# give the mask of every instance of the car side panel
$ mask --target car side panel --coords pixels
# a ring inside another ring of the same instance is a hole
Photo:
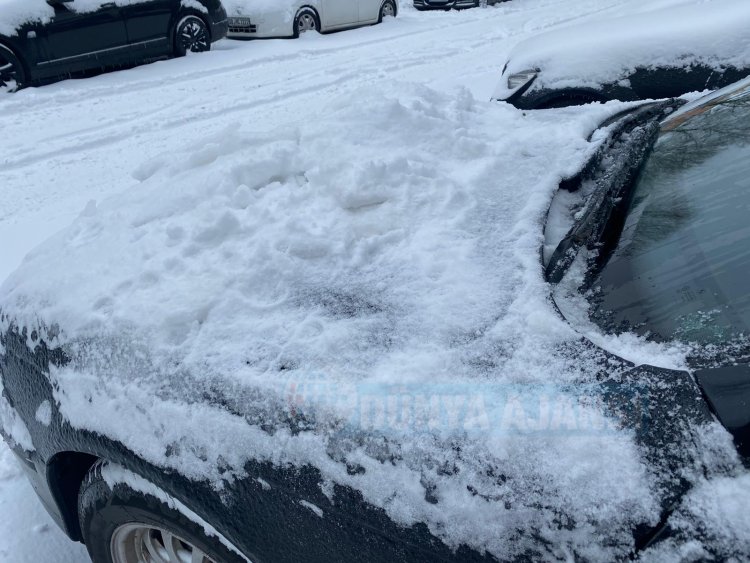
[[[321,8],[320,12],[321,26],[324,30],[331,28],[353,25],[358,22],[359,12],[357,1],[349,0],[321,0],[320,4]]]
[[[430,534],[425,525],[403,527],[390,520],[384,511],[365,502],[361,494],[345,487],[335,486],[335,504],[321,490],[322,475],[312,467],[278,467],[269,462],[247,461],[244,478],[228,479],[221,494],[207,481],[193,481],[173,471],[168,471],[144,460],[120,443],[90,431],[71,427],[58,409],[49,376],[52,365],[62,366],[68,361],[60,349],[49,349],[39,339],[33,352],[28,348],[26,335],[10,330],[0,336],[4,351],[0,356],[0,377],[11,405],[26,424],[36,452],[19,452],[22,458],[36,460],[26,465],[41,496],[51,503],[49,510],[67,533],[78,540],[75,506],[66,506],[60,497],[53,498],[47,485],[54,476],[43,476],[54,456],[66,452],[78,452],[119,464],[141,476],[183,503],[209,523],[254,562],[295,563],[349,563],[356,560],[377,563],[405,562],[434,563],[440,562],[473,563],[496,561],[491,557],[462,547],[454,551]],[[48,426],[35,419],[35,411],[44,400],[52,406],[51,422]],[[326,513],[324,520],[299,502],[303,500],[319,507]]]
[[[374,23],[379,19],[382,0],[357,0],[359,7],[359,23]]]
[[[167,50],[171,25],[180,3],[173,0],[145,0],[135,4],[122,6],[121,8],[126,28],[129,45],[137,45],[141,48],[146,47]]]
[[[63,6],[56,6],[56,15],[52,21],[41,28],[48,44],[51,58],[41,66],[52,66],[62,69],[67,73],[100,67],[119,62],[129,49],[124,21],[120,9],[116,7],[104,7],[97,11],[86,13],[77,13]]]

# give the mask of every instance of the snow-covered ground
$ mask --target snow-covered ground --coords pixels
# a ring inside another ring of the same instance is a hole
[[[390,99],[394,117],[414,126],[415,115],[399,115],[397,99],[418,108],[424,120],[443,119],[434,134],[452,135],[447,126],[464,120],[478,132],[456,137],[467,144],[455,147],[467,175],[496,172],[487,159],[500,157],[497,147],[486,153],[478,143],[491,137],[477,115],[491,95],[508,51],[519,41],[541,31],[588,19],[677,4],[679,0],[514,0],[489,9],[447,13],[419,13],[404,5],[399,18],[383,25],[325,36],[305,36],[297,41],[219,42],[211,53],[24,91],[0,101],[0,281],[9,276],[29,250],[78,217],[96,213],[95,202],[137,189],[154,176],[179,177],[189,186],[185,197],[196,196],[190,171],[207,183],[212,179],[197,168],[221,157],[225,148],[242,158],[240,142],[251,139],[262,153],[262,138],[281,143],[275,157],[289,155],[283,143],[292,141],[298,129],[317,147],[326,147],[323,131],[328,119],[335,138],[352,138],[340,132],[350,123],[365,123],[352,118],[359,102],[362,114],[387,115]],[[3,446],[0,465],[0,560],[71,563],[87,560],[84,549],[67,541],[49,520]],[[538,135],[549,131],[553,143],[568,147],[571,155],[582,159],[587,147],[576,145],[589,129],[615,108],[575,108],[534,118],[526,134],[522,114],[510,107],[493,108],[499,139],[506,128],[530,143],[530,154],[518,147],[513,158],[546,159]],[[373,191],[372,202],[364,194],[334,193],[345,205],[366,207],[400,195]],[[465,212],[470,206],[455,193],[452,200],[435,203]],[[451,140],[435,139],[435,147],[450,152]],[[311,246],[298,251],[309,256],[320,250]],[[565,125],[575,133],[569,140],[563,137]],[[376,125],[362,131],[368,135],[378,134]],[[555,161],[561,172],[567,172],[565,162]],[[379,92],[389,99],[381,102],[373,98]],[[470,151],[478,154],[475,170]],[[455,260],[461,260],[461,248],[456,248]],[[537,319],[540,331],[547,319]],[[383,138],[394,138],[392,122],[390,132]],[[288,129],[290,139],[278,138]],[[317,128],[305,127],[322,119]],[[236,198],[252,196],[237,192]]]

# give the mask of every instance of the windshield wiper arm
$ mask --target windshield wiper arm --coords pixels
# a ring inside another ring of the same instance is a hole
[[[557,246],[545,270],[545,280],[558,284],[583,246],[597,251],[595,261],[588,273],[586,285],[595,277],[615,247],[620,236],[637,178],[659,135],[661,121],[667,110],[675,107],[674,101],[645,107],[625,117],[611,136],[611,140],[593,159],[597,161],[581,181],[593,180],[598,184],[589,199],[583,214]],[[601,173],[606,165],[606,174]]]

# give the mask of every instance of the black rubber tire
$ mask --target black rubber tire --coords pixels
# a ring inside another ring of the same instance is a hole
[[[209,26],[202,18],[194,14],[186,14],[181,17],[176,24],[174,30],[174,50],[175,56],[180,57],[184,56],[189,52],[197,53],[210,51],[211,45],[211,38]],[[192,43],[182,37],[187,33],[197,38]]]
[[[382,23],[384,17],[384,10],[386,5],[391,5],[393,10],[393,17],[397,17],[398,12],[398,8],[397,4],[395,0],[385,0],[381,5],[379,16],[378,23]]]
[[[16,86],[11,89],[4,90],[5,83],[0,76],[0,91],[14,92],[25,86],[28,80],[23,62],[20,59],[12,50],[4,45],[0,44],[0,68],[6,64],[11,64],[13,68],[12,73],[15,78]]]
[[[217,538],[206,535],[200,526],[153,496],[136,491],[124,483],[118,483],[112,489],[102,477],[102,468],[106,466],[106,462],[97,462],[88,473],[81,486],[78,501],[78,515],[84,541],[93,563],[112,563],[111,542],[115,530],[123,524],[138,523],[162,528],[197,547],[218,563],[247,563],[244,559],[224,546]]]
[[[293,34],[294,38],[299,38],[300,34],[299,25],[301,17],[306,14],[312,16],[315,22],[316,30],[319,34],[321,31],[321,26],[320,19],[317,13],[314,9],[308,7],[304,7],[298,11],[295,17],[293,25]]]

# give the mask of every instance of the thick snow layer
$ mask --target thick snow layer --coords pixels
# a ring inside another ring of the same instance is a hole
[[[26,251],[80,214],[76,222],[32,254],[2,288],[2,300],[23,323],[59,322],[74,364],[51,374],[57,383],[56,406],[73,426],[106,433],[150,461],[217,484],[239,473],[246,457],[318,465],[326,481],[351,485],[401,523],[424,521],[452,546],[464,542],[509,557],[530,547],[529,533],[545,540],[547,559],[572,557],[607,561],[629,552],[632,524],[656,522],[658,508],[652,473],[628,431],[620,431],[581,390],[560,385],[592,377],[594,367],[574,351],[576,334],[554,314],[539,267],[543,218],[559,178],[574,171],[595,145],[584,140],[593,127],[623,106],[614,104],[525,115],[507,106],[486,103],[508,50],[520,39],[550,27],[607,13],[620,15],[654,3],[619,0],[515,0],[488,10],[422,14],[403,6],[402,16],[381,26],[297,41],[220,42],[213,53],[18,93],[1,103],[0,126],[5,133],[0,178],[0,255],[0,277],[12,270]],[[308,431],[294,434],[283,425],[289,412],[315,416]],[[205,393],[232,407],[227,409],[195,401]],[[342,461],[363,466],[365,474],[349,475]],[[276,430],[273,436],[256,425],[259,418]],[[365,440],[359,429],[388,440]],[[49,555],[35,560],[74,561]],[[19,546],[14,561],[29,553]]]
[[[732,477],[723,477],[707,480],[690,492],[669,520],[670,527],[676,532],[674,537],[644,553],[642,560],[646,562],[663,563],[677,563],[687,561],[747,561],[750,553],[750,474],[745,473]]]
[[[530,69],[540,69],[533,88],[589,87],[597,88],[601,85],[615,83],[629,76],[636,68],[675,67],[679,68],[701,63],[719,69],[731,66],[739,68],[750,67],[750,37],[746,31],[750,26],[750,3],[745,0],[694,0],[668,3],[666,8],[613,18],[602,19],[547,32],[518,43],[509,54],[507,70],[495,93],[495,98],[504,99],[508,94],[507,75]]]
[[[554,350],[577,337],[550,307],[538,260],[543,218],[561,175],[570,174],[595,147],[584,141],[590,130],[619,107],[528,117],[504,105],[477,101],[467,90],[452,96],[405,84],[388,90],[372,88],[332,100],[329,112],[310,122],[261,135],[229,130],[149,168],[139,186],[85,210],[74,224],[31,254],[0,290],[4,311],[24,325],[58,323],[63,330],[55,342],[68,348],[73,364],[52,372],[62,413],[74,426],[105,432],[156,464],[175,467],[192,477],[222,480],[219,461],[238,473],[247,458],[317,465],[326,478],[356,487],[399,522],[425,521],[451,545],[466,543],[499,555],[535,548],[516,538],[524,530],[535,530],[551,539],[555,549],[621,555],[630,548],[629,528],[657,517],[647,472],[627,432],[617,432],[596,407],[580,404],[578,395],[553,388],[581,377],[586,365]],[[386,465],[364,445],[347,450],[343,434],[365,431],[388,436],[402,461]],[[402,403],[394,413],[387,402],[405,393],[449,402],[432,419]],[[209,391],[235,401],[244,418],[195,401]],[[312,430],[295,436],[283,423],[293,408],[316,420]],[[552,394],[550,418],[529,421],[524,408]],[[367,468],[365,475],[352,476],[328,452],[341,447],[341,459]],[[561,514],[578,523],[571,531],[556,529]],[[598,529],[602,544],[592,547],[584,529]],[[461,470],[447,478],[435,469],[446,463]],[[274,437],[253,424],[253,419],[277,427]],[[498,483],[484,475],[490,468],[507,479]],[[426,500],[424,481],[441,503]],[[304,404],[287,400],[292,389]],[[182,424],[165,426],[158,421],[177,419]],[[385,409],[382,417],[362,405]]]
[[[27,23],[49,23],[55,14],[55,9],[44,0],[0,0],[0,35],[14,36],[20,26]],[[114,4],[120,6],[149,2],[151,0],[76,0],[65,5],[65,9],[80,13],[85,13],[97,11],[105,4]]]

